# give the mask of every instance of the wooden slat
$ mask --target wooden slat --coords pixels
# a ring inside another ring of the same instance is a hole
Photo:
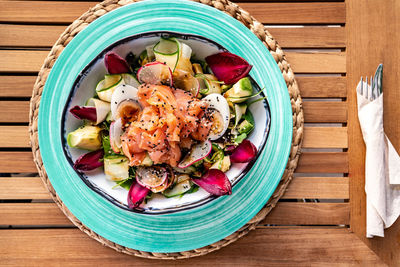
[[[305,122],[347,122],[347,107],[346,102],[303,102],[304,116]],[[0,101],[0,122],[28,122],[29,116],[29,101]]]
[[[270,32],[283,48],[345,48],[345,31],[344,27],[313,27],[295,28],[268,28],[269,33]],[[22,25],[4,24],[0,26],[0,46],[11,47],[51,47],[55,42],[63,31],[65,30],[66,26],[32,25]]]
[[[292,180],[282,198],[283,199],[303,199],[301,198],[310,199],[349,199],[348,181],[348,177],[297,177]],[[40,178],[38,177],[4,177],[0,179],[0,199],[51,199]]]
[[[299,85],[300,92],[302,97],[311,98],[330,98],[328,97],[337,98],[344,98],[347,96],[346,83],[346,77],[325,77],[327,76],[319,77],[312,77],[296,76],[296,80]]]
[[[347,122],[347,102],[325,102],[303,101],[304,114],[304,118],[305,122],[328,122],[335,123],[333,122],[342,123]]]
[[[346,152],[303,152],[300,157],[296,172],[311,172],[319,173],[323,172],[334,173],[348,173],[348,156]],[[37,172],[36,168],[33,162],[32,152],[0,152],[0,173],[18,173]],[[18,161],[13,160],[18,157]]]
[[[304,135],[303,148],[347,148],[347,127],[305,127]],[[27,126],[0,126],[0,147],[30,147],[29,142],[29,135]]]
[[[349,224],[349,219],[350,211],[348,203],[313,203],[291,202],[279,202],[277,205],[260,224],[289,225],[334,225]]]
[[[27,101],[0,101],[0,122],[28,122],[29,116],[29,102]]]
[[[304,52],[287,52],[286,54],[289,62],[292,66],[294,71],[298,73],[346,73],[345,54],[340,52],[312,52],[308,53]],[[12,72],[33,73],[38,72],[48,53],[48,51],[16,50],[0,50],[0,72]]]
[[[273,28],[267,27],[268,30],[272,35],[279,43],[283,48],[345,48],[345,27],[314,27],[292,28]]]
[[[267,218],[261,223],[266,224],[289,225],[294,225],[298,224],[303,225],[331,225],[348,224],[349,220],[349,203],[306,203],[280,202]],[[73,225],[64,215],[55,203],[0,203],[0,225]]]
[[[65,216],[55,203],[0,203],[0,214],[3,214],[0,218],[0,225],[48,225],[69,226],[73,225],[70,220]]]
[[[0,26],[0,46],[11,47],[52,47],[53,45],[61,34],[67,27],[63,26],[35,25],[11,25],[4,24]]]
[[[317,229],[311,228],[278,228],[260,228],[226,247],[212,253],[199,257],[179,261],[151,260],[124,254],[108,248],[102,245],[77,229],[67,229],[1,230],[0,239],[0,256],[4,265],[24,266],[28,265],[47,266],[57,264],[62,265],[91,266],[96,265],[119,266],[139,266],[143,267],[166,266],[263,266],[267,265],[308,266],[332,266],[333,264],[345,266],[353,265],[376,266],[384,266],[377,256],[367,248],[365,244],[347,230],[342,228]]]
[[[0,126],[0,147],[30,147],[29,143],[29,139],[28,128],[27,126]]]
[[[346,88],[346,77],[328,77],[324,76],[318,77],[312,77],[296,76],[296,81],[298,82],[302,97],[311,98],[327,98],[331,97],[336,98],[345,98],[347,93]],[[0,76],[2,81],[0,85],[0,97],[31,97],[36,76]]]
[[[346,177],[297,177],[292,179],[285,193],[281,199],[345,199],[349,199],[349,179]]]
[[[347,152],[305,152],[301,154],[299,160],[298,165],[295,171],[299,173],[348,173],[348,156]]]
[[[0,199],[4,199],[8,200],[13,199],[51,199],[50,195],[39,177],[0,177]]]
[[[33,157],[31,152],[8,152],[1,151],[0,154],[0,173],[36,173],[37,171],[33,161]]]
[[[346,58],[345,53],[341,52],[285,52],[288,61],[292,67],[295,73],[346,73]]]
[[[0,76],[1,81],[0,88],[0,97],[31,97],[32,93],[33,86],[36,80],[36,76]]]
[[[38,51],[16,50],[0,50],[0,72],[11,72],[30,73],[34,73],[38,72],[45,59],[49,52],[50,51]]]
[[[344,3],[293,3],[289,5],[285,3],[238,3],[240,6],[251,14],[262,23],[273,24],[341,24],[345,23],[345,7]],[[75,2],[71,1],[67,2],[56,1],[52,2],[38,1],[12,1],[13,5],[7,4],[7,0],[0,3],[0,22],[28,22],[33,23],[37,22],[44,23],[69,23],[76,19],[90,8],[97,4],[96,2]]]
[[[303,147],[306,148],[348,148],[347,135],[347,127],[304,127],[304,134]]]

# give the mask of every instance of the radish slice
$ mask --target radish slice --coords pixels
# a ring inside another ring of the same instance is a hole
[[[244,59],[234,54],[227,52],[222,52],[206,57],[205,59],[207,63],[216,77],[217,77],[219,81],[223,81],[227,85],[235,83],[248,74],[253,67]]]
[[[163,167],[156,166],[148,167],[143,167],[141,166],[137,168],[136,173],[136,181],[141,185],[150,189],[154,189],[166,183],[168,184],[168,174],[167,170]]]
[[[97,99],[94,98],[90,98],[87,102],[87,106],[95,107],[96,111],[96,115],[97,117],[96,121],[96,125],[100,123],[105,120],[107,116],[110,111],[110,103]]]
[[[88,107],[82,106],[84,107],[78,106],[74,106],[69,110],[70,112],[75,118],[80,119],[86,119],[92,121],[97,121],[96,108],[92,107]]]
[[[137,77],[139,82],[142,83],[151,84],[155,85],[168,84],[172,87],[173,86],[172,73],[171,69],[166,65],[160,62],[155,61],[147,64],[142,67],[138,70]]]
[[[124,59],[114,52],[109,52],[105,55],[104,60],[104,61],[107,71],[111,74],[131,73],[131,70],[128,63],[127,63],[125,59]]]
[[[140,185],[139,183],[133,182],[128,193],[127,201],[128,203],[128,207],[132,209],[139,207],[140,205],[144,200],[149,192],[149,189]]]
[[[120,153],[120,152],[122,145],[121,137],[123,133],[122,126],[121,118],[120,118],[117,120],[112,122],[110,126],[110,130],[109,134],[110,138],[110,143],[112,150],[116,153]]]
[[[80,171],[90,171],[100,167],[103,166],[103,162],[101,161],[104,157],[104,153],[103,149],[87,153],[79,157],[75,162],[73,166],[74,169]]]
[[[159,186],[154,188],[150,188],[150,190],[154,193],[158,193],[162,192],[168,188],[169,186],[169,185],[168,181],[166,181],[161,185]]]
[[[129,125],[126,125],[126,124],[137,120],[139,116],[141,111],[141,107],[138,101],[130,99],[126,99],[119,104],[117,108],[116,115],[116,119],[121,118],[122,122],[122,125],[126,127]]]
[[[192,179],[193,182],[203,188],[204,190],[213,195],[219,196],[228,194],[229,196],[232,192],[232,187],[230,182],[228,178],[225,173],[220,170],[216,169],[209,169],[201,178],[197,179]]]
[[[111,112],[113,120],[116,120],[118,117],[117,110],[120,103],[128,99],[136,100],[137,99],[137,95],[138,89],[132,86],[124,84],[118,86],[117,87],[114,91],[111,97]]]
[[[202,160],[210,154],[212,150],[212,146],[211,142],[208,140],[201,143],[199,143],[193,146],[190,152],[185,157],[178,165],[179,168],[186,168],[191,165],[198,161]]]
[[[255,158],[257,154],[257,149],[254,144],[250,141],[246,139],[247,140],[243,140],[241,144],[237,147],[235,149],[230,157],[231,162],[236,163],[245,163],[249,162]]]
[[[198,97],[200,90],[200,83],[198,79],[196,78],[191,74],[189,72],[178,69],[173,73],[173,80],[175,88],[178,88],[192,93],[194,97]]]

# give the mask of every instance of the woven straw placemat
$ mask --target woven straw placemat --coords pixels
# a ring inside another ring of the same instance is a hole
[[[107,0],[96,5],[76,20],[65,30],[52,48],[43,65],[40,71],[33,89],[33,92],[30,104],[30,139],[34,160],[41,178],[55,202],[68,218],[81,230],[104,245],[112,248],[120,252],[145,258],[158,259],[177,259],[188,258],[203,255],[219,249],[235,241],[246,234],[251,230],[255,229],[257,225],[275,206],[280,197],[284,194],[287,186],[291,180],[295,169],[297,165],[303,138],[303,115],[302,102],[299,89],[294,77],[294,73],[289,65],[281,48],[261,23],[256,20],[248,13],[235,4],[226,0],[194,0],[196,1],[211,6],[220,10],[237,19],[253,32],[263,43],[269,50],[281,70],[284,79],[287,85],[291,101],[293,122],[293,133],[292,146],[287,165],[280,182],[277,188],[267,203],[260,212],[245,225],[233,234],[211,245],[194,250],[175,253],[153,253],[140,251],[121,246],[106,239],[96,234],[80,222],[68,209],[60,199],[51,184],[44,168],[40,152],[38,140],[38,127],[37,127],[39,107],[43,88],[54,63],[67,44],[83,29],[99,17],[117,8],[138,1],[136,0]]]

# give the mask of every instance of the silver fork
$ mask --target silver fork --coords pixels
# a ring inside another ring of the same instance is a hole
[[[365,79],[365,83],[364,85],[363,77],[361,77],[361,84],[359,93],[367,99],[371,101],[372,101],[379,97],[382,93],[382,74],[383,64],[380,64],[377,68],[376,72],[375,73],[374,78],[370,77],[370,85],[368,85],[368,78],[366,75]]]

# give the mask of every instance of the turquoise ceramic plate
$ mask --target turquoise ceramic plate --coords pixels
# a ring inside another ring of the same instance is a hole
[[[290,150],[292,131],[291,106],[286,86],[281,73],[273,58],[259,39],[237,20],[211,7],[192,2],[172,0],[151,1],[137,3],[120,8],[101,17],[88,26],[71,41],[58,58],[48,78],[43,93],[39,113],[39,143],[45,168],[52,184],[62,201],[81,222],[98,234],[111,241],[133,249],[154,252],[176,252],[194,249],[208,245],[220,240],[236,231],[253,217],[268,200],[278,184],[284,170]],[[105,199],[89,188],[71,167],[64,156],[62,142],[60,137],[62,112],[77,76],[100,52],[110,45],[126,37],[153,31],[168,31],[199,35],[214,41],[233,53],[243,57],[254,66],[250,74],[260,86],[265,88],[271,111],[271,122],[269,135],[266,145],[250,171],[234,186],[232,195],[221,197],[195,208],[170,214],[150,215],[135,213],[121,209]]]

